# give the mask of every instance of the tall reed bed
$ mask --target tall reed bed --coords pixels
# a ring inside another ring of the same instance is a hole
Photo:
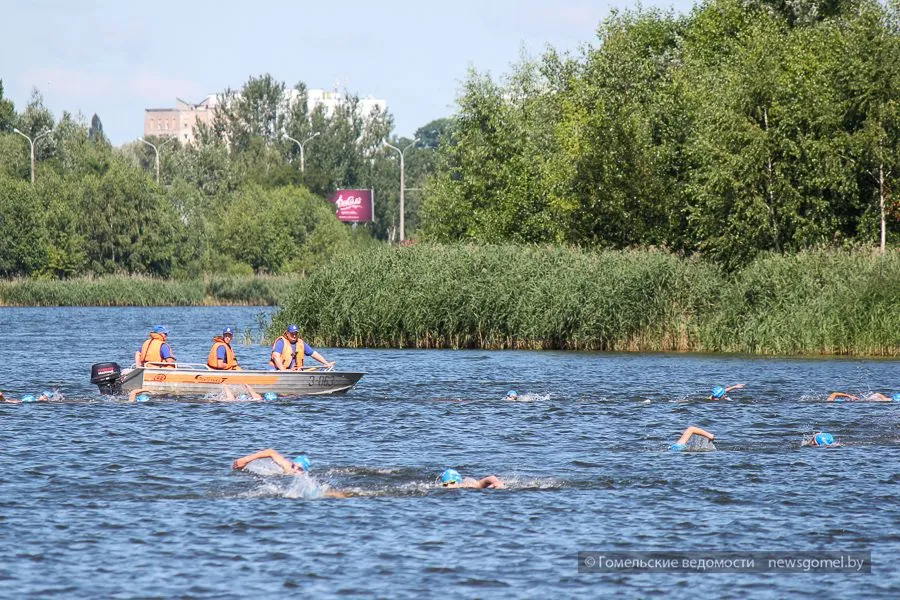
[[[276,305],[289,296],[289,290],[298,282],[296,277],[263,277],[211,276],[188,280],[169,280],[138,276],[123,276],[89,277],[65,280],[31,279],[0,280],[0,305],[17,306],[192,306],[226,304],[265,305]]]
[[[349,256],[318,269],[297,285],[294,294],[274,320],[270,334],[280,330],[289,322],[299,323],[309,342],[324,345],[390,347],[509,348],[651,351],[717,351],[795,354],[849,352],[882,355],[900,355],[897,301],[900,264],[896,253],[880,258],[861,253],[820,252],[762,260],[731,278],[704,261],[676,257],[659,251],[584,251],[570,248],[495,246],[484,247],[419,245],[408,248],[383,248],[364,255]]]

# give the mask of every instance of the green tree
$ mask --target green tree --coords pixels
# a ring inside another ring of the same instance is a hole
[[[0,81],[0,133],[4,133],[11,132],[14,126],[16,115],[14,105],[12,101],[4,98],[4,91],[2,78]]]

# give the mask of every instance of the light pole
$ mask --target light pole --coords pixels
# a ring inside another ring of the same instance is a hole
[[[34,148],[35,144],[39,139],[52,133],[52,130],[47,130],[39,134],[33,139],[28,136],[16,128],[12,130],[27,139],[30,145],[30,153],[31,175],[31,183],[34,184],[35,180],[35,155]]]
[[[158,185],[160,181],[160,161],[159,148],[176,138],[172,137],[157,146],[148,141],[143,138],[138,138],[138,140],[148,145],[154,149],[155,155],[156,179]]]
[[[320,132],[316,132],[304,140],[302,143],[296,139],[290,136],[285,135],[286,138],[292,141],[298,145],[300,149],[300,153],[301,173],[305,172],[304,144],[321,134]]]
[[[404,155],[407,150],[416,144],[420,140],[416,138],[402,150],[399,148],[390,144],[387,140],[384,140],[384,145],[398,152],[400,156],[400,194],[399,198],[400,204],[400,242],[405,241],[405,199],[404,195],[405,187],[405,164]]]

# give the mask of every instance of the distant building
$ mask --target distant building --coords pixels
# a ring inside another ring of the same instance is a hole
[[[144,136],[169,137],[177,137],[181,143],[194,143],[194,128],[197,123],[211,124],[219,98],[215,95],[210,95],[196,105],[176,98],[176,108],[155,108],[145,109]],[[325,117],[331,118],[336,108],[342,104],[344,95],[337,91],[328,91],[321,89],[307,90],[307,109],[310,114],[319,106],[324,106]],[[373,109],[378,108],[383,114],[388,109],[386,100],[368,96],[359,99],[359,108],[363,115],[369,115]],[[285,90],[285,100],[291,103],[296,102],[300,93],[294,89]]]
[[[217,103],[217,96],[209,95],[200,103],[192,104],[176,98],[176,108],[156,109],[145,109],[144,136],[169,137],[177,137],[181,143],[192,143],[194,139],[194,128],[197,123],[211,124]]]

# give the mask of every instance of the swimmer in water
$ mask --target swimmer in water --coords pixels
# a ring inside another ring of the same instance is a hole
[[[670,450],[675,451],[683,451],[691,449],[700,450],[706,450],[708,449],[715,450],[715,446],[711,443],[715,439],[714,435],[696,426],[689,426],[682,434],[680,438],[675,443],[670,446]],[[710,443],[693,444],[691,438],[696,435],[705,438]]]
[[[742,383],[726,387],[720,386],[715,386],[712,390],[711,394],[709,397],[710,400],[726,400],[730,399],[727,395],[727,393],[733,390],[742,389],[747,385]]]
[[[249,384],[243,384],[243,388],[247,391],[237,396],[236,397],[228,385],[223,385],[224,401],[245,401],[249,400],[256,401],[260,401],[264,400],[271,401],[278,398],[277,394],[273,392],[267,392],[263,395],[261,395],[254,390]]]
[[[21,403],[44,402],[49,402],[53,396],[53,392],[46,390],[37,395],[27,394],[18,399],[5,397],[1,391],[0,394],[0,402],[9,403]]]
[[[504,483],[498,477],[491,475],[481,479],[467,478],[463,478],[457,470],[448,467],[441,475],[440,480],[442,487],[453,488],[495,489],[504,489]]]
[[[830,447],[842,446],[844,444],[841,444],[835,440],[832,434],[825,432],[818,432],[809,438],[801,442],[801,446]]]
[[[508,400],[514,401],[518,399],[518,394],[515,390],[511,390],[507,392],[505,399]]]
[[[843,402],[845,398],[854,401],[879,402],[900,402],[900,393],[896,393],[891,396],[876,392],[872,392],[864,395],[861,397],[839,392],[834,392],[829,395],[827,399],[828,402]]]
[[[310,467],[310,461],[307,454],[303,453],[291,460],[275,450],[270,448],[237,459],[233,461],[232,466],[233,470],[243,470],[247,465],[256,460],[267,458],[272,460],[276,465],[282,469],[284,475],[298,476],[307,475]],[[344,492],[333,490],[324,491],[324,496],[336,498],[345,498],[349,495]]]

